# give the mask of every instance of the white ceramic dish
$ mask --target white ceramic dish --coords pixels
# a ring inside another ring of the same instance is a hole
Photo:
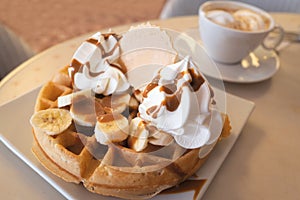
[[[0,119],[1,123],[0,130],[0,138],[3,143],[21,159],[27,164],[65,197],[68,199],[87,199],[91,200],[110,199],[112,200],[117,198],[110,198],[88,192],[83,186],[65,182],[59,178],[53,175],[44,168],[31,153],[31,146],[33,141],[29,119],[33,112],[35,101],[39,88],[38,88],[0,107]],[[170,194],[162,194],[155,197],[154,200],[163,200],[197,199],[201,198],[228,154],[234,143],[235,143],[254,107],[254,103],[232,95],[226,94],[227,101],[226,108],[231,120],[232,129],[232,133],[230,137],[220,142],[211,154],[211,155],[205,164],[197,173],[193,179],[206,180],[203,186],[199,187],[198,194],[195,195],[195,190]],[[222,91],[216,90],[215,91],[217,95]],[[18,123],[17,127],[12,121]]]

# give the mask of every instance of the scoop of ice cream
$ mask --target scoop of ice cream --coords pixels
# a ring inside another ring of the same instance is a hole
[[[239,10],[233,13],[233,15],[236,21],[240,22],[239,23],[240,28],[238,29],[252,31],[263,30],[265,27],[265,23],[262,17],[262,16],[257,13],[253,12],[249,10],[241,9],[243,10]]]
[[[221,133],[223,122],[220,113],[211,108],[212,98],[211,91],[207,82],[190,60],[188,56],[182,60],[174,64],[168,65],[159,70],[152,82],[147,85],[143,91],[143,100],[139,107],[140,118],[153,125],[159,129],[174,136],[175,141],[181,146],[185,148],[197,148],[215,141]]]
[[[225,11],[221,10],[211,10],[213,11],[209,11],[206,13],[206,17],[212,21],[218,24],[225,26],[231,26],[232,22],[233,24],[235,20],[233,16],[229,13]]]
[[[91,88],[95,92],[99,94],[109,95],[116,92],[122,92],[127,90],[130,86],[124,74],[120,69],[122,68],[116,64],[112,65],[111,63],[118,58],[120,54],[120,50],[118,42],[118,38],[112,34],[104,35],[100,33],[96,33],[81,45],[77,50],[74,55],[69,71],[75,71],[73,76],[74,80],[74,84],[76,88],[82,90]]]

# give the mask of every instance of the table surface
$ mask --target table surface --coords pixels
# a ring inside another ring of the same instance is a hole
[[[300,120],[300,43],[292,43],[279,51],[280,69],[271,79],[257,83],[247,84],[225,83],[226,91],[233,94],[252,101],[256,104],[256,108],[249,119],[239,138],[209,187],[203,199],[293,199],[299,199],[300,177],[300,136],[297,124]],[[45,83],[57,70],[67,64],[80,43],[92,34],[89,33],[57,45],[35,56],[18,67],[0,82],[0,105],[10,101]],[[20,199],[26,197],[33,199],[65,199],[61,195],[11,152],[1,143],[0,148],[0,157],[1,161],[0,170],[1,177],[10,177],[0,183],[0,196],[6,199]],[[157,25],[183,32],[195,34],[198,25],[197,16],[188,16],[162,20],[152,21]],[[300,14],[272,13],[275,21],[288,31],[300,31]],[[128,29],[129,25],[113,27],[117,33]]]

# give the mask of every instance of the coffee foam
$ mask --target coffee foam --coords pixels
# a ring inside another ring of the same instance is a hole
[[[206,11],[206,17],[213,22],[222,26],[242,31],[258,31],[265,30],[269,28],[270,22],[266,17],[256,11],[244,8],[223,8],[219,7],[217,8],[208,8]]]

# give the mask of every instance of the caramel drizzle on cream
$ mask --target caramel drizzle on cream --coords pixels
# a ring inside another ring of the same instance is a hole
[[[182,91],[183,93],[183,87],[186,86],[188,87],[194,92],[198,91],[201,86],[205,81],[205,80],[200,74],[195,71],[195,69],[188,67],[188,71],[185,71],[178,73],[173,83],[160,86],[158,84],[160,77],[160,75],[156,76],[152,81],[152,82],[148,84],[143,92],[143,96],[145,99],[148,95],[148,93],[156,87],[160,87],[160,91],[166,93],[166,98],[162,101],[160,105],[153,106],[147,109],[146,112],[147,114],[152,116],[153,118],[157,118],[159,112],[162,106],[166,106],[167,110],[171,112],[175,111],[179,106],[181,101]],[[186,73],[190,74],[191,78],[191,80],[183,83],[180,88],[177,88],[177,83]]]
[[[83,67],[85,64],[88,69],[89,73],[89,76],[93,77],[97,77],[99,75],[103,73],[103,71],[97,72],[96,73],[92,72],[91,71],[90,66],[90,62],[82,63],[77,60],[77,59],[72,59],[71,64],[70,64],[68,69],[69,75],[74,83],[74,75],[78,72],[82,73]],[[110,51],[106,52],[105,51],[103,46],[99,40],[92,38],[90,38],[85,41],[97,46],[100,50],[103,59],[104,58],[113,55],[114,51],[116,50],[119,45],[119,44],[117,41],[117,43]],[[109,63],[110,66],[118,69],[123,73],[125,74],[127,71],[126,67],[124,66],[113,63]],[[116,37],[115,38],[116,40],[119,41],[121,37],[114,33],[105,33],[107,34],[102,34],[102,35],[106,41],[110,36]]]

